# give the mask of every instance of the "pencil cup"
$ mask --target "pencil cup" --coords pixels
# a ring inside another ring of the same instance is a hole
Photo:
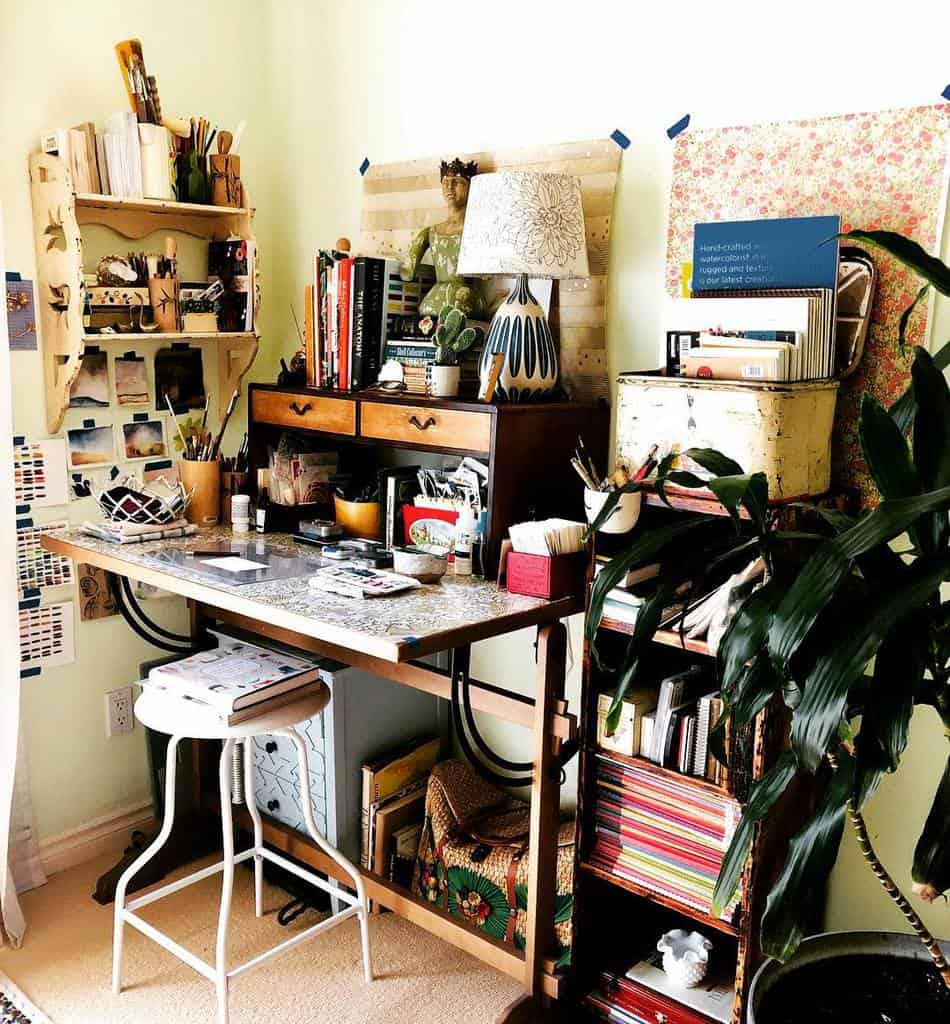
[[[171,148],[168,130],[160,125],[141,123],[138,127],[141,150],[142,188],[144,198],[169,199],[173,197],[170,172],[170,152]]]
[[[245,472],[221,472],[220,505],[221,511],[220,520],[223,525],[232,525],[232,508],[231,497],[246,489],[249,475]]]
[[[180,478],[186,492],[192,494],[186,513],[186,517],[190,523],[200,527],[208,527],[218,525],[220,517],[221,481],[220,463],[216,461],[181,460],[179,464]]]
[[[175,278],[156,278],[149,278],[149,295],[153,313],[154,322],[158,324],[159,333],[176,333],[179,329],[178,322],[179,298],[179,280]]]
[[[238,208],[242,206],[242,184],[240,176],[240,156],[235,156],[228,154],[212,154],[208,156],[211,188],[211,201],[213,205]]]
[[[642,494],[638,492],[625,492],[619,495],[619,499],[607,519],[599,528],[599,532],[610,534],[624,534],[633,529],[638,520],[641,508]],[[606,502],[609,492],[585,488],[584,497],[585,510],[588,523],[592,524]]]

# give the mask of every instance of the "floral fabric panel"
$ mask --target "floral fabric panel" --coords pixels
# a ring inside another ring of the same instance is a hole
[[[950,104],[738,127],[683,132],[674,144],[666,271],[668,294],[680,295],[681,264],[691,262],[694,226],[698,222],[840,214],[843,229],[893,230],[913,238],[930,252],[939,252],[947,194]],[[908,385],[912,353],[900,353],[897,338],[899,316],[915,297],[921,282],[879,249],[869,250],[880,274],[863,361],[857,372],[842,384],[838,400],[832,455],[833,486],[857,488],[864,504],[876,502],[877,493],[859,449],[857,426],[861,394],[866,390],[887,406],[893,403]],[[922,303],[912,319],[907,337],[912,345],[927,343],[928,308]]]

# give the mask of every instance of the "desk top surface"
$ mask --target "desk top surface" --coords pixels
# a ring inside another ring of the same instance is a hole
[[[98,540],[72,528],[43,536],[43,546],[71,558],[206,604],[267,622],[299,634],[393,662],[401,662],[531,626],[551,622],[582,610],[582,603],[574,597],[552,601],[511,594],[491,582],[447,575],[441,582],[389,597],[354,599],[310,589],[307,576],[240,585],[208,577],[204,572],[169,564],[162,553],[206,548],[212,543],[231,540],[260,542],[278,553],[312,557],[316,550],[280,533],[261,536],[233,535],[228,528],[208,528],[189,538],[123,545]]]

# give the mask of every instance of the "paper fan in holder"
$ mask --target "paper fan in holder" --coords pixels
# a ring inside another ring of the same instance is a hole
[[[141,524],[166,524],[182,517],[194,492],[186,492],[182,484],[164,485],[165,494],[161,494],[154,486],[140,485],[134,476],[129,476],[118,479],[94,496],[104,516],[111,521]]]

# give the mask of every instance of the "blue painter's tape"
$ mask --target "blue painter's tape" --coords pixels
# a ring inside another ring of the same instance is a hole
[[[27,610],[39,607],[39,597],[36,598],[26,599],[19,601],[19,610]]]
[[[159,471],[169,469],[172,467],[172,461],[170,459],[145,463],[143,470],[145,472]]]
[[[33,526],[33,520],[30,518],[26,518],[22,519],[16,519],[16,529],[23,529],[28,528]]]
[[[687,114],[673,125],[667,129],[667,135],[671,140],[687,128],[690,122],[690,114]]]
[[[40,596],[40,592],[39,588],[24,588],[22,595],[24,600],[36,598],[37,600]]]
[[[18,515],[24,515],[29,513],[31,506],[28,504],[23,504],[21,505],[17,505],[14,512]]]
[[[91,418],[83,420],[83,428],[95,428],[95,420]]]
[[[13,440],[14,446],[23,446],[25,443],[25,437],[21,435],[14,435]]]
[[[621,149],[627,149],[630,145],[630,139],[619,129],[615,129],[610,136],[611,140],[615,142]]]
[[[359,172],[362,177],[370,167],[370,160],[365,156],[359,167]]]
[[[41,667],[30,667],[32,668],[21,669],[20,674],[21,679],[29,678],[39,676],[41,673]]]
[[[941,94],[944,99],[950,101],[950,83],[945,88]]]
[[[120,471],[117,466],[113,465],[110,470],[109,476],[110,480],[114,480],[120,475]]]
[[[149,418],[149,412],[137,412],[133,414],[133,422],[147,422]]]

